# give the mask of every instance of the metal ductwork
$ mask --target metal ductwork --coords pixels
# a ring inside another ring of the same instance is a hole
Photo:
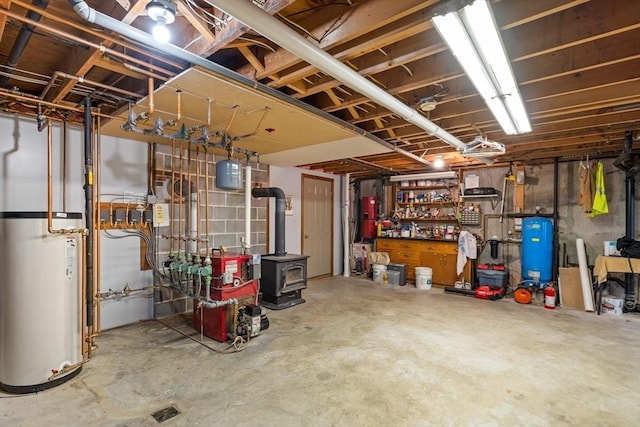
[[[286,255],[285,246],[285,195],[282,189],[275,187],[264,187],[266,188],[254,187],[251,192],[252,196],[257,198],[262,197],[274,197],[276,201],[275,218],[275,256],[281,256]]]
[[[21,27],[7,59],[6,65],[11,68],[17,67],[33,33],[34,27],[26,24]],[[26,17],[31,20],[37,22],[41,20],[41,15],[36,12],[30,10],[27,13]],[[49,0],[34,0],[33,5],[41,9],[46,9],[49,3]],[[9,76],[4,75],[0,77],[0,87],[5,87],[9,79]]]
[[[75,12],[87,21],[98,25],[104,28],[118,33],[125,37],[188,62],[194,65],[200,66],[245,87],[257,90],[274,98],[300,108],[367,138],[391,150],[428,166],[433,164],[412,153],[402,149],[354,125],[339,119],[332,115],[294,98],[288,96],[279,91],[268,86],[250,79],[236,72],[186,50],[169,43],[158,43],[149,34],[95,10],[82,0],[68,0]],[[406,106],[404,107],[416,115],[420,114]],[[460,145],[465,145],[452,136],[447,134]],[[359,79],[368,83],[365,79],[356,73]],[[392,99],[394,98],[377,88]],[[436,128],[443,132],[440,128],[432,124]],[[265,13],[270,19],[274,19],[269,15]]]

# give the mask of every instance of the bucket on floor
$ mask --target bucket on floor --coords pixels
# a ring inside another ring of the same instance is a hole
[[[387,269],[386,265],[380,264],[374,264],[372,265],[373,277],[373,281],[379,283],[383,283],[387,281]]]
[[[432,268],[428,267],[415,267],[416,285],[416,289],[431,289],[432,285]]]

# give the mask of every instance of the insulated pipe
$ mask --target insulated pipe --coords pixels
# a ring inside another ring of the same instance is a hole
[[[29,41],[33,33],[34,28],[32,25],[24,24],[21,28],[18,34],[7,59],[6,65],[9,67],[14,68],[18,65]],[[39,22],[42,16],[35,11],[29,10],[26,16],[29,20]],[[33,5],[41,9],[46,9],[49,2],[48,0],[34,0]],[[5,86],[10,78],[7,76],[0,76],[0,86]]]
[[[86,285],[86,294],[87,326],[93,326],[93,232],[94,228],[93,205],[93,170],[92,147],[92,117],[90,107],[90,97],[85,97],[84,102],[84,161],[85,183],[84,187],[85,201],[85,217],[87,232],[86,244],[85,249],[87,259],[85,273],[87,278]],[[88,347],[91,348],[91,342]]]
[[[252,176],[252,171],[250,163],[247,158],[247,164],[245,167],[245,220],[243,253],[251,253],[251,238],[250,234],[251,230],[251,198]]]
[[[90,7],[84,0],[68,0],[73,8],[83,19],[107,29],[114,31],[129,39],[133,40],[195,65],[200,66],[240,85],[257,90],[278,100],[312,113],[342,127],[365,137],[395,152],[425,165],[432,166],[432,163],[427,161],[380,138],[354,125],[339,119],[334,116],[287,95],[273,88],[250,79],[209,60],[169,43],[158,43],[148,34],[100,12]],[[463,143],[408,107],[342,64],[336,61],[341,66],[341,70],[349,71],[357,76],[359,81],[369,83],[376,93],[384,95],[386,100],[393,103],[396,107],[403,106],[402,111],[409,113],[422,123],[429,123],[438,133],[429,131],[440,138],[448,136],[452,145],[459,149],[465,147]],[[320,50],[327,58],[335,61],[331,56]],[[262,10],[256,8],[248,13],[255,13]],[[270,20],[275,20],[270,15],[266,14]],[[311,45],[313,49],[318,50],[315,46]],[[291,31],[285,26],[286,31]],[[310,49],[305,45],[304,49]]]
[[[251,192],[252,196],[257,198],[264,197],[273,197],[276,199],[275,216],[275,256],[283,256],[286,254],[285,249],[285,195],[282,189],[275,187],[264,187],[266,188],[254,187]]]
[[[464,143],[429,120],[412,108],[403,103],[380,87],[371,82],[312,43],[295,31],[263,10],[253,5],[250,1],[234,0],[205,0],[205,2],[229,14],[297,56],[356,91],[395,113],[408,122],[417,126],[440,139],[449,145],[459,150],[465,147]]]
[[[342,217],[343,221],[343,231],[342,235],[343,241],[343,277],[349,277],[351,268],[350,261],[350,251],[349,226],[350,189],[350,174],[349,173],[342,175],[343,201]]]

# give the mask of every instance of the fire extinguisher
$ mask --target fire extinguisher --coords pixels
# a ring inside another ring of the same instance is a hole
[[[556,303],[556,293],[555,289],[553,285],[548,285],[544,290],[544,307],[547,309],[555,309]]]

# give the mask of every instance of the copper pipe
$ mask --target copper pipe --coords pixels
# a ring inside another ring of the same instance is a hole
[[[152,77],[157,80],[166,81],[168,80],[168,77],[143,69],[127,63],[125,62],[121,62],[122,66],[132,71],[142,74],[146,75],[148,77]]]
[[[196,237],[196,252],[199,256],[200,252],[200,197],[200,183],[201,175],[200,162],[199,145],[196,145]]]
[[[82,84],[83,83],[110,91],[116,92],[121,94],[135,98],[139,98],[143,97],[139,94],[115,87],[91,80],[87,79],[83,77],[70,74],[60,71],[55,71],[49,81],[45,88],[40,96],[40,99],[44,99],[49,91],[53,86],[57,78],[61,77],[72,80],[75,80]]]
[[[174,61],[169,60],[162,56],[154,54],[139,47],[136,44],[124,42],[123,40],[109,36],[107,33],[103,33],[92,30],[85,25],[80,24],[36,7],[29,3],[18,0],[13,0],[12,3],[23,8],[36,12],[48,19],[62,23],[73,28],[84,32],[114,44],[120,45],[126,48],[127,50],[136,52],[144,55],[150,58],[182,70],[184,67],[180,64]],[[172,75],[167,71],[166,71],[167,75]]]
[[[209,157],[206,147],[204,147],[205,157],[205,218],[205,231],[206,253],[208,257],[210,255],[209,246],[209,219],[208,215],[209,207],[209,161],[208,157]]]
[[[35,105],[41,105],[51,107],[55,109],[61,110],[65,110],[77,112],[83,112],[85,109],[63,105],[65,104],[58,104],[42,100],[37,97],[32,95],[22,94],[17,94],[3,88],[0,88],[0,95],[12,98],[17,100],[24,101],[31,103]],[[100,113],[92,113],[105,118],[126,121],[127,118]],[[21,113],[19,114],[26,115],[31,115],[28,113]]]
[[[185,200],[186,205],[188,214],[189,215],[185,214],[185,241],[186,243],[185,247],[191,248],[192,237],[191,234],[193,225],[192,222],[192,199],[191,184],[192,180],[191,175],[191,170],[192,154],[191,145],[187,143],[187,174],[188,196],[188,200],[189,201]]]
[[[67,172],[67,121],[63,119],[63,128],[62,151],[62,166],[63,170],[62,183],[62,209],[65,213],[67,209],[66,206],[66,194]]]
[[[93,259],[95,264],[93,269],[94,277],[93,283],[95,284],[94,294],[98,296],[101,292],[100,284],[101,284],[100,256],[101,252],[100,243],[101,239],[100,206],[100,200],[99,196],[101,192],[101,134],[100,130],[101,122],[100,117],[95,117],[94,146],[93,152],[95,157],[93,164],[94,164],[96,179],[96,184],[94,187],[94,199],[96,203],[93,204],[94,210],[94,222],[96,231],[95,236],[94,254]],[[99,335],[101,331],[101,299],[95,298],[96,312],[94,324],[97,324],[95,333]]]
[[[149,101],[148,110],[149,115],[152,115],[154,112],[154,82],[153,78],[149,77],[148,80],[148,97]]]
[[[87,353],[87,337],[86,314],[86,303],[85,305],[86,297],[86,252],[84,249],[86,245],[87,236],[84,233],[82,236],[82,261],[81,298],[79,306],[81,313],[81,328],[82,352],[83,358]]]
[[[179,121],[180,121],[182,117],[181,110],[181,95],[182,91],[181,90],[177,90],[177,115],[176,119]]]
[[[180,251],[182,244],[182,234],[184,230],[184,225],[182,219],[184,205],[183,203],[185,198],[184,194],[183,177],[183,155],[184,151],[182,147],[180,147],[180,161],[179,165],[180,189],[179,207],[178,232],[178,246]],[[185,254],[186,256],[186,249]]]
[[[89,47],[93,48],[110,55],[124,60],[125,59],[141,66],[149,68],[162,73],[167,73],[169,76],[174,74],[161,68],[148,63],[142,60],[130,56],[100,44],[95,43],[81,37],[75,36],[45,24],[31,20],[19,14],[0,8],[0,14],[4,14],[9,17],[44,31]]]
[[[47,200],[48,204],[47,209],[47,229],[50,234],[68,234],[85,233],[85,229],[54,229],[53,226],[53,156],[53,140],[51,119],[47,121],[47,166],[48,180],[47,184],[48,188]]]
[[[175,208],[174,203],[175,196],[174,192],[175,188],[175,149],[176,141],[174,137],[171,140],[172,143],[171,148],[171,179],[169,183],[171,187],[168,191],[170,195],[170,210],[169,214],[170,224],[170,233],[169,237],[170,241],[170,252],[172,252],[174,248],[174,221],[173,217]]]

